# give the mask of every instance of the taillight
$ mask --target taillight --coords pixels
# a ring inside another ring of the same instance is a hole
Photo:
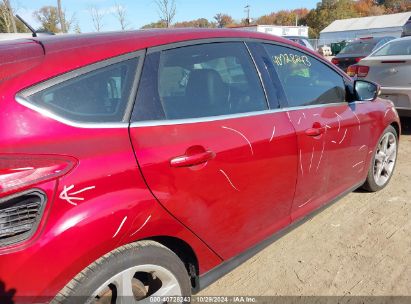
[[[356,59],[355,57],[355,62],[357,62],[357,63],[363,59],[365,57],[357,57]]]
[[[0,195],[16,190],[21,189],[43,182],[55,179],[66,174],[74,167],[76,163],[75,159],[68,157],[49,155],[11,155],[0,154]]]
[[[369,71],[369,67],[367,66],[358,66],[357,73],[358,77],[365,77],[367,76]]]
[[[350,66],[349,66],[347,70],[347,74],[351,77],[357,76],[356,75],[358,71],[358,65],[352,65]]]
[[[334,64],[338,64],[339,62],[340,61],[336,58],[332,58],[331,62]]]

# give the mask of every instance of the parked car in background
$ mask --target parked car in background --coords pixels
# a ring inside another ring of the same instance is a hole
[[[404,25],[403,30],[402,37],[406,37],[411,36],[411,20],[408,20],[406,24]]]
[[[353,64],[357,63],[363,58],[367,56],[380,47],[395,37],[367,37],[365,38],[361,38],[349,43],[341,50],[339,54],[332,59],[332,63],[333,63],[346,72],[349,66]]]
[[[298,36],[283,36],[283,38],[285,38],[289,40],[293,41],[301,45],[306,47],[311,50],[315,51],[314,47],[312,45],[307,38],[308,37]]]
[[[15,302],[45,303],[55,298],[55,303],[131,303],[176,302],[162,296],[187,296],[202,289],[246,260],[317,210],[359,187],[376,192],[388,184],[395,168],[400,130],[399,118],[391,102],[378,98],[378,85],[364,80],[354,81],[320,55],[274,35],[234,30],[215,30],[173,29],[44,37],[0,43],[0,88],[2,95],[0,102],[0,280],[4,296],[16,294]]]
[[[411,36],[398,39],[392,40],[381,48],[377,50],[367,57],[363,59],[356,65],[350,66],[348,70],[348,74],[359,79],[366,79],[377,83],[381,85],[381,93],[382,97],[393,101],[400,115],[405,116],[411,116]]]

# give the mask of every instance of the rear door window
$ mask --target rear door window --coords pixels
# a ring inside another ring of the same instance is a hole
[[[345,84],[342,76],[322,62],[307,54],[294,49],[276,45],[268,44],[263,44],[271,60],[271,63],[276,72],[284,90],[290,107],[294,107],[303,106],[345,102]]]
[[[230,42],[228,43],[216,43],[195,45],[166,50],[156,54],[151,54],[147,58],[139,88],[137,100],[133,115],[134,120],[140,121],[145,120],[198,118],[256,111],[264,110],[268,108],[264,92],[254,64],[244,44],[240,42]]]
[[[100,68],[48,87],[26,97],[26,100],[37,107],[44,109],[58,116],[71,121],[89,123],[122,122],[124,117],[126,108],[129,101],[131,90],[136,74],[136,70],[139,58],[134,58]]]

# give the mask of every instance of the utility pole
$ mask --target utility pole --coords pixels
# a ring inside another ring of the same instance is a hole
[[[251,5],[247,4],[244,9],[245,9],[246,17],[246,24],[249,25],[250,25],[251,21],[250,18],[250,6]]]
[[[9,13],[10,18],[12,26],[13,32],[16,33],[17,33],[17,29],[16,24],[14,17],[13,11],[10,3],[10,0],[4,0],[4,2],[6,6]]]
[[[66,23],[63,12],[61,2],[61,0],[57,0],[58,10],[58,15],[61,27],[61,31],[64,33],[67,33]]]

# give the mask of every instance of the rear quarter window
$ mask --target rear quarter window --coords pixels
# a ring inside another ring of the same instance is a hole
[[[129,101],[139,59],[133,58],[117,63],[112,64],[80,75],[51,86],[45,85],[45,88],[32,94],[25,96],[25,100],[39,108],[44,109],[60,117],[74,122],[91,123],[122,122]]]

